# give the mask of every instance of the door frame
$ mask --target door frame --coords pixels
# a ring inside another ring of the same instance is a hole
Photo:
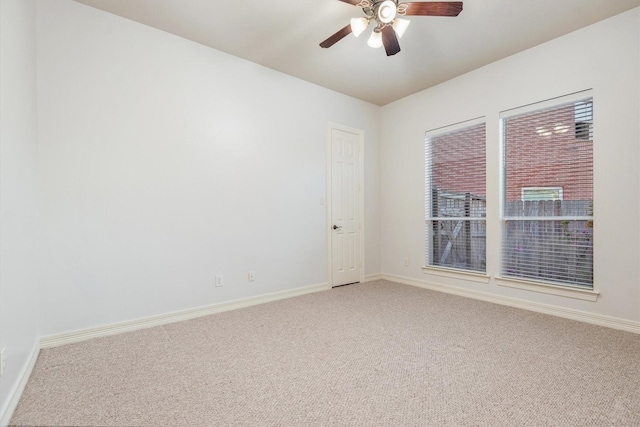
[[[329,122],[327,126],[326,165],[326,217],[325,221],[326,233],[327,255],[327,276],[328,278],[327,289],[333,289],[333,261],[332,238],[333,235],[331,226],[332,222],[332,147],[332,133],[333,129],[354,134],[358,136],[358,151],[359,149],[358,164],[359,171],[358,176],[359,184],[358,199],[359,205],[358,220],[360,225],[359,232],[360,259],[359,274],[359,283],[364,282],[364,270],[365,266],[364,253],[364,233],[365,229],[364,216],[364,130],[347,126],[333,122]]]

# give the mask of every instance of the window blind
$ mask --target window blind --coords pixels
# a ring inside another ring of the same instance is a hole
[[[483,119],[463,124],[427,132],[425,152],[425,216],[425,227],[426,265],[485,272],[486,268],[486,228],[485,224],[486,208],[486,173],[485,124]]]
[[[542,108],[514,114],[502,115],[503,159],[503,240],[502,276],[538,280],[555,284],[593,289],[593,99],[589,98],[567,101],[561,99],[554,105]]]

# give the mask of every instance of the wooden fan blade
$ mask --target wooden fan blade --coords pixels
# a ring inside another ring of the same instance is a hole
[[[394,29],[390,26],[385,26],[382,30],[382,40],[387,56],[392,56],[401,51],[399,44],[397,36]]]
[[[405,15],[410,16],[458,16],[463,9],[463,2],[408,2],[403,4],[408,5]]]
[[[331,36],[319,44],[323,48],[328,48],[352,32],[350,23],[343,28],[335,33]]]
[[[358,5],[361,1],[362,0],[338,0],[349,4],[355,5],[354,6]]]

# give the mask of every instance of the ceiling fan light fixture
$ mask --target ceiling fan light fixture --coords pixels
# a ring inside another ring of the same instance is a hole
[[[378,21],[384,24],[387,24],[391,22],[395,19],[397,12],[397,7],[396,3],[392,0],[385,0],[378,6],[377,13],[377,17]]]
[[[379,28],[375,28],[367,42],[368,45],[373,48],[379,48],[383,46],[381,31]]]
[[[367,28],[369,24],[369,20],[364,17],[360,17],[362,18],[352,18],[351,21],[351,30],[355,37],[357,37]]]
[[[411,22],[410,20],[400,18],[396,18],[394,21],[392,26],[396,33],[399,39],[403,36]]]
[[[408,28],[410,21],[400,18],[407,15],[412,16],[443,16],[454,17],[459,15],[463,8],[463,1],[415,1],[403,2],[406,0],[338,0],[361,8],[366,17],[351,19],[349,23],[319,44],[323,48],[329,48],[350,34],[357,37],[367,29],[372,20],[374,24],[374,29],[367,42],[370,47],[377,48],[384,46],[384,50],[387,56],[392,56],[401,51],[398,40],[402,37]]]

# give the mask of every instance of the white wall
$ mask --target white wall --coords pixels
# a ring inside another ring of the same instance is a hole
[[[319,203],[325,195],[325,155],[328,121],[365,130],[365,252],[366,274],[380,273],[379,208],[379,108],[183,39],[71,1],[37,2],[38,46],[38,105],[47,277],[42,283],[42,335],[61,333],[225,301],[327,282],[326,264],[325,207]],[[223,273],[225,286],[214,288],[214,275]],[[247,271],[255,271],[256,281],[248,284]]]
[[[593,313],[638,322],[640,318],[640,279],[637,263],[640,258],[638,215],[639,201],[640,91],[640,8],[630,11],[484,67],[386,106],[382,107],[382,223],[383,273],[423,281]],[[595,286],[601,293],[597,303],[498,286],[493,280],[487,285],[423,274],[424,258],[424,131],[482,116],[487,119],[487,273],[495,277],[499,272],[499,167],[499,112],[505,110],[593,87],[595,144],[594,201],[595,231]],[[410,267],[404,267],[402,260],[410,257]]]
[[[37,348],[38,334],[37,322],[38,224],[36,85],[35,2],[26,0],[1,0],[0,5],[0,138],[0,348],[6,347],[6,366],[4,374],[0,380],[0,425],[3,415],[8,412],[9,399],[14,393],[21,377],[26,369],[32,352]]]

